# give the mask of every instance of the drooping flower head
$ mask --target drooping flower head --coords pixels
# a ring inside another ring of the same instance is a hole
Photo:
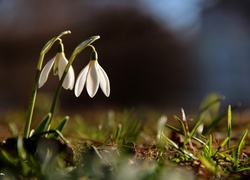
[[[86,88],[88,93],[90,97],[94,97],[100,85],[101,88],[104,94],[108,97],[110,94],[110,84],[109,79],[106,73],[103,68],[99,65],[98,61],[97,52],[93,49],[92,53],[91,54],[91,59],[87,66],[80,72],[77,78],[75,85],[75,94],[77,97],[80,96],[81,93],[86,83]]]
[[[59,76],[59,79],[61,79],[68,61],[65,56],[64,52],[64,48],[62,43],[61,41],[58,45],[58,51],[55,57],[52,58],[44,67],[40,75],[39,82],[38,81],[39,87],[39,88],[42,87],[47,80],[48,78],[48,76],[53,66],[53,74]],[[74,86],[74,82],[75,78],[74,71],[72,66],[70,66],[70,67],[65,78],[62,86],[66,89],[68,89],[72,90]]]

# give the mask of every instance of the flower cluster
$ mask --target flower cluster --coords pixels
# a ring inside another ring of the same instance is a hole
[[[110,84],[109,79],[106,73],[103,69],[98,62],[97,53],[92,43],[101,37],[98,35],[92,36],[83,41],[75,48],[70,57],[68,61],[64,53],[64,48],[61,37],[72,32],[68,30],[62,32],[48,41],[41,50],[37,67],[34,84],[28,110],[27,113],[27,117],[24,130],[24,137],[27,138],[31,137],[34,133],[38,134],[41,133],[45,133],[49,132],[55,109],[58,99],[62,87],[66,89],[73,90],[74,88],[75,95],[78,97],[81,93],[85,85],[88,93],[91,98],[95,96],[100,86],[102,90],[107,97],[110,95]],[[30,130],[31,127],[33,114],[37,95],[38,88],[41,88],[46,82],[51,71],[53,71],[53,75],[58,75],[59,81],[51,106],[50,110],[46,117],[40,122],[37,128],[33,131]],[[92,48],[92,51],[90,61],[86,67],[81,71],[77,78],[75,84],[75,73],[72,65],[77,55],[83,51],[83,50],[88,47]],[[51,48],[55,42],[59,42],[57,54],[43,66],[43,61],[46,54]],[[61,131],[68,119],[66,116],[56,129],[56,133],[57,132]]]
[[[103,68],[99,65],[97,53],[93,46],[89,46],[93,48],[90,61],[88,64],[79,74],[76,80],[74,92],[75,92],[76,97],[80,96],[81,93],[86,83],[86,88],[88,93],[90,97],[94,97],[99,87],[100,86],[104,94],[108,97],[110,94],[110,84],[109,79],[106,73]],[[58,51],[56,55],[49,61],[47,63],[42,70],[41,73],[39,80],[38,85],[39,88],[43,86],[47,80],[49,74],[53,66],[53,74],[59,76],[59,80],[60,80],[65,72],[65,69],[68,63],[69,62],[65,56],[62,42],[60,42],[58,46]],[[70,89],[71,91],[74,87],[75,76],[74,71],[72,66],[70,65],[62,85],[65,89]]]

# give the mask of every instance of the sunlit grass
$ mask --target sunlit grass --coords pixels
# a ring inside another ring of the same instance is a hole
[[[242,131],[238,137],[232,137],[234,130],[232,123],[234,117],[231,106],[225,111],[221,113],[213,111],[214,107],[221,103],[222,99],[218,96],[200,109],[193,121],[190,121],[186,116],[184,109],[180,109],[182,117],[158,114],[158,119],[155,112],[151,114],[155,114],[147,120],[143,119],[140,111],[132,110],[116,111],[110,110],[96,114],[98,118],[93,123],[90,118],[96,118],[92,116],[76,115],[69,120],[58,117],[54,124],[52,129],[56,129],[63,130],[62,126],[66,126],[62,132],[62,134],[53,132],[44,135],[50,139],[59,139],[52,142],[48,142],[52,147],[57,145],[62,149],[58,150],[41,147],[47,146],[46,142],[44,145],[39,144],[43,136],[35,136],[30,141],[38,143],[34,152],[25,145],[29,142],[21,142],[26,140],[16,136],[20,133],[14,131],[16,139],[12,140],[16,145],[16,151],[10,150],[5,145],[9,140],[2,141],[0,159],[1,163],[0,170],[3,177],[28,178],[26,177],[46,178],[51,179],[55,178],[70,179],[141,179],[165,179],[165,177],[171,177],[175,179],[192,179],[209,177],[209,179],[246,177],[249,176],[250,164],[249,150],[250,148],[248,130]],[[48,114],[37,128],[37,134],[44,131],[38,128],[46,128],[46,119],[50,116]],[[221,125],[228,128],[221,128],[222,132],[216,131]],[[217,139],[219,133],[224,137]],[[11,123],[12,129],[18,129]],[[204,120],[211,122],[205,124]],[[71,148],[73,154],[69,153]]]

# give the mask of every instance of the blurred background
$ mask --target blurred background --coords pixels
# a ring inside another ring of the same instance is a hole
[[[46,1],[34,0],[30,1],[10,0],[0,0],[0,111],[15,107],[27,107],[30,97],[39,54],[45,43],[52,37],[65,30],[71,30],[72,34],[63,37],[66,57],[69,58],[73,50],[77,45],[88,37],[94,35],[100,35],[101,39],[93,44],[98,52],[100,65],[104,68],[110,78],[111,86],[111,94],[108,98],[99,90],[95,98],[91,99],[87,94],[85,89],[79,98],[74,97],[73,92],[63,90],[60,98],[62,108],[103,107],[128,107],[141,106],[158,108],[180,108],[189,109],[196,108],[207,93],[214,92],[220,93],[226,97],[226,104],[234,104],[241,101],[243,107],[250,107],[250,14],[250,0],[157,0],[125,0],[77,0],[73,1],[61,0]],[[89,61],[90,50],[86,49],[85,53],[78,54],[74,65],[76,76]],[[38,91],[52,97],[58,82],[56,77],[50,76],[47,83]],[[56,54],[56,45],[45,57],[44,64]]]

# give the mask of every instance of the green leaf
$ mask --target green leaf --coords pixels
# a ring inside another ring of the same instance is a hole
[[[18,159],[13,157],[13,156],[10,155],[7,151],[3,150],[1,150],[0,153],[1,165],[4,164],[8,165],[17,166],[18,162]]]
[[[13,137],[17,137],[18,135],[18,131],[16,125],[13,123],[9,123],[9,128]]]
[[[241,171],[250,171],[250,167],[243,167],[245,168],[241,168],[237,170],[238,172]]]
[[[210,130],[211,129],[215,126],[229,114],[227,112],[223,114],[214,119],[210,125],[204,129],[203,134],[206,135]],[[232,111],[240,106],[240,104],[238,104],[236,105],[232,107],[231,106],[231,111]]]
[[[215,174],[217,173],[217,167],[216,169],[217,166],[213,163],[209,162],[212,161],[210,158],[210,161],[207,159],[207,157],[200,155],[199,158],[202,164],[211,172]]]
[[[190,138],[192,138],[197,131],[198,127],[203,123],[204,119],[200,119],[195,125],[194,127],[190,133]]]
[[[183,130],[184,139],[185,138],[187,138],[187,134],[186,129],[184,123],[179,117],[175,116],[174,117],[180,124]]]
[[[213,156],[214,156],[218,153],[221,148],[225,146],[225,145],[230,139],[230,137],[225,138],[224,140],[217,149],[214,153]]]
[[[209,157],[213,156],[212,155],[213,142],[213,138],[211,134],[209,137]]]
[[[243,147],[244,142],[246,137],[248,133],[248,129],[246,129],[240,139],[236,149],[235,163],[235,167],[237,170],[239,163],[239,159],[241,151],[241,150]]]
[[[121,135],[122,129],[123,128],[122,124],[119,123],[117,126],[117,131],[116,129],[115,138],[117,144],[119,140]]]
[[[66,31],[64,31],[59,34],[48,41],[45,45],[41,51],[41,54],[44,54],[48,52],[48,51],[57,40],[59,40],[59,38],[60,38],[64,35],[69,34],[72,32],[68,30]]]
[[[67,116],[65,117],[64,118],[54,129],[56,131],[62,132],[62,131],[66,125],[69,119],[69,117]],[[58,134],[56,133],[52,133],[54,134],[50,134],[49,137],[50,138],[57,138],[58,136]]]
[[[49,134],[57,134],[57,136],[58,136],[66,143],[68,143],[68,141],[62,134],[59,130],[48,130],[50,131],[46,131],[42,132],[39,134],[34,135],[33,137],[37,137]]]
[[[77,46],[72,54],[73,57],[74,55],[74,57],[78,54],[84,49],[88,46],[95,41],[101,37],[98,35],[94,36],[92,36],[87,39],[81,43]]]
[[[88,46],[92,45],[90,44],[92,43],[101,37],[98,35],[95,36],[92,36],[87,39],[78,45],[74,50],[71,56],[70,57],[69,61],[66,67],[65,68],[64,72],[61,78],[59,85],[61,86],[68,71],[74,60],[76,56]]]
[[[126,121],[127,126],[124,126],[124,125],[121,128],[123,132],[122,135],[123,133],[122,137],[127,141],[131,141],[129,142],[135,141],[138,136],[139,132],[140,134],[141,125],[141,121],[136,119],[130,122],[127,122],[125,118],[123,121]],[[124,124],[124,122],[122,123],[123,124]]]
[[[35,129],[35,131],[34,135],[36,134],[40,134],[42,132],[47,131],[51,121],[52,115],[51,113],[48,113],[44,118]]]
[[[166,124],[165,126],[174,131],[182,135],[184,135],[184,133],[178,129],[170,125]],[[196,137],[193,136],[192,139],[198,142],[203,145],[207,146],[206,143]]]
[[[165,139],[168,144],[177,149],[179,149],[179,146],[173,141],[166,136],[162,133],[161,136],[162,134],[163,139]]]
[[[20,162],[22,171],[24,175],[27,175],[29,173],[30,169],[30,168],[26,162],[27,162],[27,154],[23,146],[23,137],[19,136],[17,142],[17,149]]]
[[[60,131],[56,130],[54,130],[56,131],[52,130],[50,131],[49,132],[49,133],[54,131],[54,133],[58,134],[59,137],[66,143],[70,142],[62,135]]]

